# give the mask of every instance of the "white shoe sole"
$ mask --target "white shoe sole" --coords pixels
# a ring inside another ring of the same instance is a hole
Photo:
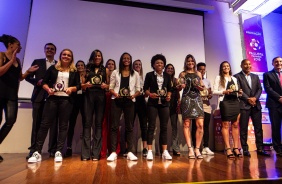
[[[63,159],[61,157],[60,159],[58,158],[53,160],[56,162],[62,162]]]

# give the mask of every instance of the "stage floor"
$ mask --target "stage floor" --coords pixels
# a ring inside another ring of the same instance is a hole
[[[213,156],[204,156],[204,159],[188,159],[187,153],[182,153],[180,157],[174,156],[172,161],[168,161],[162,160],[160,156],[155,156],[153,161],[147,161],[138,153],[138,161],[129,161],[120,155],[116,162],[107,162],[105,158],[98,161],[80,161],[80,154],[74,154],[73,157],[65,158],[62,163],[55,163],[53,158],[48,158],[47,154],[43,154],[43,161],[35,164],[28,164],[25,159],[26,154],[1,154],[4,159],[0,164],[0,184],[19,184],[24,183],[33,184],[44,183],[48,184],[53,183],[76,183],[80,184],[117,183],[180,183],[192,182],[207,183],[262,183],[282,183],[282,158],[277,156],[273,150],[271,157],[258,156],[255,152],[251,152],[251,158],[246,157],[238,159],[232,160],[227,159],[223,153],[218,152]]]

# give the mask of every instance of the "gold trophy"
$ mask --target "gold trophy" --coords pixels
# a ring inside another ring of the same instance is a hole
[[[186,79],[183,77],[179,77],[177,80],[177,85],[179,86],[183,84],[186,84]]]
[[[125,87],[123,88],[121,88],[119,92],[120,96],[121,97],[126,98],[130,96],[130,92],[129,88]]]
[[[90,83],[94,85],[101,85],[102,83],[102,75],[95,75],[90,79]]]

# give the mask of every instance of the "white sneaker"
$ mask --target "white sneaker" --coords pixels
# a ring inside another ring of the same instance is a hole
[[[131,152],[128,152],[127,157],[128,160],[133,161],[137,161],[138,158]]]
[[[147,156],[146,159],[150,161],[153,160],[153,155],[152,150],[148,150]]]
[[[166,160],[172,160],[172,158],[168,152],[167,150],[164,150],[162,154],[162,158]]]
[[[206,148],[203,148],[202,153],[202,155],[214,155],[214,151],[213,153],[208,147],[204,147]]]
[[[33,163],[40,162],[42,159],[41,154],[37,153],[39,152],[37,151],[33,153],[32,156],[28,159],[28,163]]]
[[[54,161],[57,162],[62,162],[63,158],[62,159],[62,155],[60,151],[57,151],[55,154]]]
[[[107,161],[112,162],[116,160],[117,158],[117,154],[114,152],[113,151],[107,159]]]

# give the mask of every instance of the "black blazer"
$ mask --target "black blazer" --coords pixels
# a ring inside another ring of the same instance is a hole
[[[158,87],[157,81],[157,77],[154,73],[154,71],[147,73],[145,79],[144,84],[144,88],[143,86],[144,91],[148,90],[152,93],[157,93]],[[172,91],[172,87],[171,78],[167,73],[163,72],[163,75],[164,79],[162,87],[167,89],[167,92],[171,92]],[[153,99],[149,97],[147,105],[158,105],[158,99]],[[165,106],[169,106],[169,102],[165,101],[162,101],[162,105]]]
[[[267,108],[282,108],[282,104],[278,102],[278,101],[282,95],[282,88],[280,84],[280,82],[275,70],[274,69],[272,70],[264,73],[263,76],[263,82],[265,90],[267,94],[266,105]]]
[[[56,69],[54,65],[47,70],[45,75],[44,76],[42,83],[42,85],[46,84],[51,88],[53,88],[54,84],[56,84],[57,79],[59,70]],[[79,90],[81,89],[80,78],[79,73],[77,72],[69,72],[69,77],[68,86],[71,87],[76,87],[78,91]],[[70,96],[71,102],[73,102],[76,93],[74,91]]]
[[[252,84],[251,82],[252,89],[249,85],[247,81],[243,72],[244,71],[242,71],[238,73],[233,76],[236,77],[239,85],[242,90],[243,90],[243,94],[240,98],[240,109],[244,109],[246,110],[251,108],[251,106],[248,102],[247,99],[251,97],[255,97],[257,99],[256,102],[256,106],[259,110],[262,108],[259,99],[262,92],[262,87],[258,75],[251,73],[250,74]]]
[[[25,80],[32,84],[34,87],[31,98],[32,103],[33,102],[42,102],[48,95],[48,94],[42,87],[42,85],[38,86],[37,83],[39,80],[43,79],[43,78],[45,74],[47,69],[46,68],[46,59],[44,58],[42,59],[38,59],[34,60],[31,66],[38,65],[39,67],[37,71],[33,72],[33,73],[28,75]]]

